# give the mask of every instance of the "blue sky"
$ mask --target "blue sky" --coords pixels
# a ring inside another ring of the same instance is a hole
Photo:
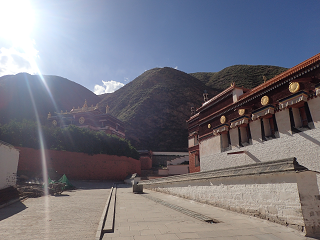
[[[199,72],[215,72],[232,65],[239,64],[280,66],[289,68],[320,52],[320,0],[297,1],[227,0],[222,1],[208,0],[54,0],[28,0],[28,7],[20,0],[15,0],[14,7],[6,6],[6,0],[0,0],[0,28],[11,26],[7,31],[0,31],[0,75],[15,74],[19,72],[39,73],[60,76],[78,83],[97,93],[112,91],[131,81],[147,70],[157,67],[172,67],[188,73]]]

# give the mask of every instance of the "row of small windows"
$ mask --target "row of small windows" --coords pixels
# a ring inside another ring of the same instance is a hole
[[[292,134],[296,133],[313,128],[314,126],[312,118],[309,107],[306,101],[302,106],[289,108],[289,115]],[[264,118],[260,118],[261,137],[262,141],[267,141],[276,138],[280,137],[277,123],[275,113]],[[248,123],[247,125],[243,126],[237,128],[238,144],[239,147],[243,147],[252,144],[252,139],[251,135],[250,124]],[[222,152],[227,151],[232,149],[230,135],[230,131],[226,131],[220,135],[221,150]],[[232,140],[235,141],[235,139]]]

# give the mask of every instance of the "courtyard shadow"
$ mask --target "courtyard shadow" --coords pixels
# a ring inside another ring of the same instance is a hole
[[[59,195],[54,195],[54,197],[66,197],[71,195],[65,194],[61,194]]]
[[[0,209],[0,221],[1,221],[14,215],[20,212],[21,212],[27,208],[21,201],[15,203],[4,207]]]

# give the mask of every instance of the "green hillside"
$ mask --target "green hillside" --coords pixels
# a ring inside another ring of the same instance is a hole
[[[199,107],[203,101],[203,90],[208,90],[210,98],[219,93],[204,85],[201,81],[183,72],[170,68],[166,67],[152,69],[147,71],[111,95],[107,95],[99,104],[100,109],[105,109],[106,105],[109,105],[111,114],[117,117],[126,124],[126,136],[137,149],[150,149],[154,151],[186,151],[187,147],[187,132],[186,121],[190,116],[190,112],[191,106]]]
[[[259,65],[235,65],[225,68],[218,72],[204,72],[190,73],[191,76],[197,78],[208,86],[219,91],[222,91],[228,87],[229,87],[232,82],[235,82],[236,86],[244,87],[250,89],[255,87],[262,83],[263,83],[263,75],[268,80],[281,73],[287,70],[287,68],[279,67],[275,66]]]

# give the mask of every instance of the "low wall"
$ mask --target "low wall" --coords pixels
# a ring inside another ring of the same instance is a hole
[[[168,172],[169,175],[186,174],[189,172],[189,165],[169,165],[167,166]]]
[[[16,184],[16,176],[19,157],[19,151],[12,146],[3,142],[0,141],[0,189],[3,189],[8,187],[13,186]]]
[[[139,160],[122,156],[113,156],[101,154],[91,156],[87,154],[74,152],[61,151],[49,150],[45,150],[47,169],[54,169],[58,175],[66,174],[69,179],[86,180],[124,180],[127,175],[135,173],[141,174],[141,164]],[[20,150],[20,154],[18,167],[18,171],[35,173],[40,174],[42,173],[42,167],[41,154],[40,150],[29,148],[15,147]]]
[[[231,168],[205,172],[187,174],[178,176],[168,177],[139,182],[146,188],[174,195],[224,208],[230,210],[262,218],[301,230],[309,236],[320,236],[320,227],[318,223],[320,220],[319,212],[320,198],[317,183],[316,173],[308,170],[297,164],[294,159],[248,165],[236,168]]]

